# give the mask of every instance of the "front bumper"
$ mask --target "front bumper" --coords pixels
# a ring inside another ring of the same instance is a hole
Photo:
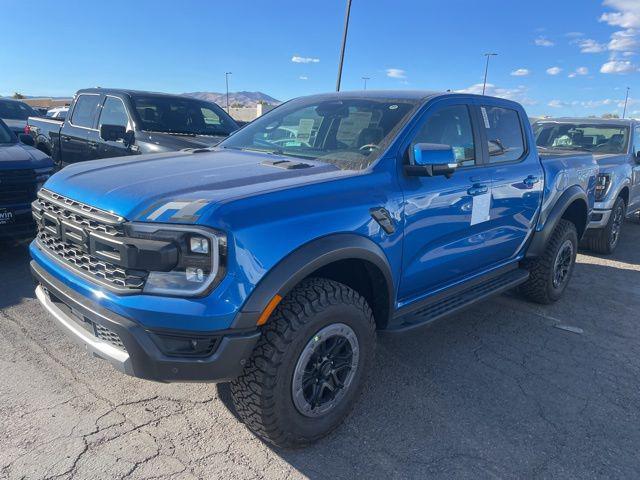
[[[171,330],[150,330],[130,319],[117,314],[84,297],[48,273],[37,262],[31,261],[31,271],[36,283],[36,296],[42,305],[71,337],[84,346],[90,354],[106,360],[119,370],[129,375],[150,380],[165,382],[206,382],[227,381],[239,376],[246,361],[252,353],[260,335],[258,330],[233,330],[206,332],[199,332]],[[215,350],[207,357],[185,357],[169,355],[163,352],[154,338],[165,336],[188,338],[199,336],[211,336],[215,338]]]
[[[588,229],[599,229],[604,228],[608,224],[612,209],[594,209],[591,214],[588,226]]]

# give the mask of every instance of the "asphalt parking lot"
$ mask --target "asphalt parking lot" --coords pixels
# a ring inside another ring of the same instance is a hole
[[[574,277],[563,300],[547,308],[524,302],[514,295],[501,296],[409,336],[380,338],[376,364],[367,388],[354,413],[336,433],[311,448],[295,451],[274,450],[254,437],[233,417],[227,387],[204,384],[158,384],[126,377],[99,360],[93,359],[67,338],[42,311],[33,297],[26,246],[1,247],[0,261],[0,478],[177,478],[575,478],[637,478],[640,467],[640,328],[640,224],[627,222],[617,253],[608,258],[580,254]]]

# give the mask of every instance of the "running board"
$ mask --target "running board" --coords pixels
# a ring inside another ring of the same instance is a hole
[[[394,324],[381,332],[400,333],[415,329],[447,316],[458,312],[478,302],[511,289],[526,281],[529,276],[529,271],[522,269],[515,269],[481,283],[436,300],[412,312],[398,318]]]

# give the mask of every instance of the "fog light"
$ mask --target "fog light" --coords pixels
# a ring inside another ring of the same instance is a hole
[[[203,282],[204,280],[204,273],[202,269],[200,268],[191,267],[187,267],[185,272],[186,274],[186,278],[188,281],[195,282]]]
[[[202,357],[211,355],[217,346],[218,337],[188,337],[174,336],[162,334],[153,334],[152,337],[154,341],[163,353],[170,356],[197,357]]]
[[[204,237],[198,236],[192,236],[190,239],[190,249],[192,253],[207,254],[209,253],[209,244],[208,240]]]

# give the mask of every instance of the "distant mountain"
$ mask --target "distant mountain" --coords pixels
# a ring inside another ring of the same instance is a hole
[[[240,104],[246,107],[255,107],[260,101],[271,105],[276,105],[282,103],[282,102],[268,95],[261,92],[255,92],[242,91],[238,92],[229,92],[229,105],[235,105]],[[189,93],[183,93],[183,95],[207,101],[214,102],[223,107],[226,106],[226,93],[208,92],[191,92]]]

